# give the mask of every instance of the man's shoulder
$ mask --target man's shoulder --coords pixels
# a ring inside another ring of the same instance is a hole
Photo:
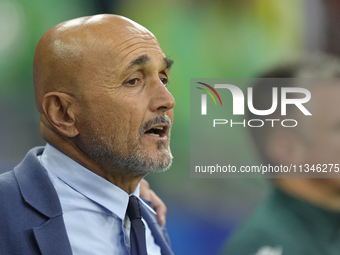
[[[237,250],[241,248],[243,250],[248,249],[251,251],[254,249],[256,249],[263,244],[273,246],[277,245],[279,240],[281,240],[279,233],[282,233],[283,229],[286,225],[282,222],[285,220],[282,213],[276,213],[276,211],[267,200],[259,205],[246,221],[245,221],[231,238],[227,244],[228,250]],[[252,253],[248,254],[255,254],[256,250]],[[280,229],[280,231],[276,230]],[[233,254],[232,252],[229,254]]]
[[[18,187],[14,174],[14,170],[11,170],[11,171],[4,173],[0,175],[0,202],[2,205],[3,206],[5,202],[9,202],[9,198],[13,196],[18,191]]]
[[[299,243],[296,239],[296,236],[300,236],[299,231],[304,231],[298,228],[300,219],[293,214],[280,200],[276,202],[272,197],[268,197],[265,201],[261,203],[230,239],[227,243],[223,254],[232,255],[255,255],[259,254],[264,255],[269,254],[274,255],[295,254],[299,254],[300,250]]]
[[[4,173],[0,174],[0,189],[4,189],[9,188],[16,186],[16,172],[24,172],[24,175],[25,174],[29,173],[25,171],[26,169],[31,167],[35,167],[39,164],[38,161],[37,156],[42,154],[44,148],[45,147],[41,146],[39,147],[35,147],[28,151],[28,152],[22,161],[13,169]],[[1,192],[0,195],[2,194]]]
[[[11,222],[17,224],[16,219],[24,217],[28,218],[27,214],[33,217],[37,214],[52,218],[61,215],[61,208],[57,194],[51,181],[47,173],[44,168],[40,163],[38,156],[42,154],[44,147],[36,147],[29,151],[23,161],[12,170],[1,175],[0,176],[0,223],[2,220],[2,224],[8,224]],[[28,222],[24,219],[25,224]]]
[[[51,182],[38,157],[43,151],[43,147],[38,147],[29,151],[23,161],[12,170],[0,175],[0,240],[1,254],[40,254],[41,249],[53,250],[57,251],[61,249],[60,253],[65,254],[71,254],[67,237],[62,217],[62,210],[55,190]],[[59,247],[53,249],[50,247],[54,245]],[[56,242],[49,240],[57,240]]]
[[[35,147],[28,152],[22,162],[13,169],[7,172],[0,174],[0,200],[5,199],[2,203],[2,204],[6,202],[4,201],[10,202],[10,198],[17,194],[18,193],[20,189],[18,183],[17,176],[18,174],[24,176],[29,174],[29,168],[32,167],[36,167],[38,162],[36,156],[37,155],[41,154],[44,148],[45,147]]]

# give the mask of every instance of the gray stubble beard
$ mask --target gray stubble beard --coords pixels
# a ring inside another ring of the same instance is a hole
[[[165,149],[166,143],[162,141],[158,142],[158,150],[161,152],[160,155],[154,156],[149,155],[147,150],[141,146],[140,141],[142,134],[149,126],[160,123],[169,123],[169,130],[171,126],[171,122],[168,116],[164,115],[164,116],[156,118],[144,124],[139,131],[139,137],[136,144],[133,149],[129,150],[128,155],[122,155],[115,150],[115,146],[123,144],[117,137],[114,137],[108,141],[104,138],[100,136],[100,130],[96,130],[90,125],[88,125],[91,136],[89,140],[82,150],[91,158],[104,170],[108,173],[113,175],[117,174],[137,177],[138,176],[144,176],[150,173],[159,172],[163,172],[170,168],[173,157],[170,148],[170,141],[168,145],[168,149]]]

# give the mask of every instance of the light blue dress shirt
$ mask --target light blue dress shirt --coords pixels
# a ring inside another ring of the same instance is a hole
[[[63,217],[73,253],[75,255],[130,255],[130,222],[126,214],[126,211],[130,195],[123,190],[79,164],[52,146],[47,144],[43,153],[39,158],[41,163],[47,171],[50,178],[58,194],[63,213]],[[155,242],[147,223],[143,219],[146,229],[146,239],[148,255],[161,255],[160,247]],[[131,195],[136,195],[139,199],[139,185]],[[147,207],[154,213],[153,209],[148,206]]]

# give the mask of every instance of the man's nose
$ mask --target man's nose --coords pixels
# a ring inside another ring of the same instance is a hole
[[[152,96],[151,107],[151,111],[161,111],[165,112],[171,109],[175,106],[175,101],[172,95],[168,90],[166,86],[158,79],[153,85],[152,88]]]

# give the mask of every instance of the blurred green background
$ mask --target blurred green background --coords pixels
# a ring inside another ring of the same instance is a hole
[[[189,169],[190,149],[190,78],[212,78],[229,77],[242,78],[255,77],[262,71],[276,64],[298,57],[311,51],[322,50],[337,53],[337,38],[333,33],[337,28],[336,15],[330,6],[337,5],[334,1],[308,0],[181,0],[167,1],[163,0],[129,1],[88,0],[0,0],[0,172],[8,171],[20,162],[31,147],[45,144],[39,133],[39,116],[35,108],[32,75],[32,61],[35,47],[40,37],[51,27],[63,21],[81,16],[91,15],[99,13],[113,13],[126,16],[148,28],[158,39],[165,54],[175,61],[171,74],[169,89],[176,99],[175,116],[171,145],[174,157],[173,167],[165,173],[151,175],[147,177],[152,187],[168,206],[167,225],[175,254],[216,254],[224,242],[236,227],[266,193],[268,184],[264,179],[191,179]],[[256,159],[256,154],[245,130],[236,134],[226,134],[226,138],[234,149],[228,157],[242,159]]]

